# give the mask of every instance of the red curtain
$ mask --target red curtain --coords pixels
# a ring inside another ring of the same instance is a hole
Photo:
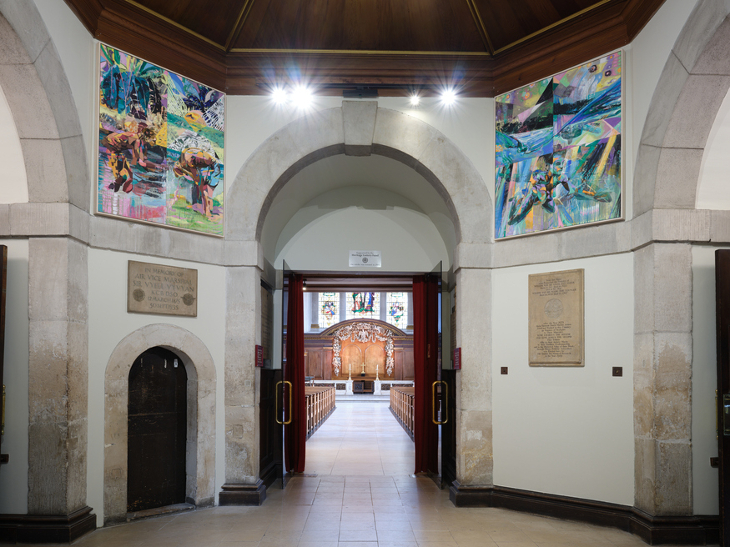
[[[415,473],[428,472],[438,473],[438,426],[433,423],[432,384],[437,380],[438,328],[438,282],[433,276],[414,276],[413,283],[414,336],[415,388],[415,412],[414,433],[415,455]]]
[[[305,468],[306,440],[306,411],[304,367],[304,332],[303,291],[303,276],[299,274],[290,274],[289,280],[286,351],[286,362],[283,379],[292,383],[292,405],[289,409],[289,386],[285,390],[285,407],[289,411],[284,415],[287,421],[290,416],[292,420],[289,425],[285,425],[285,460],[286,470],[303,473]]]

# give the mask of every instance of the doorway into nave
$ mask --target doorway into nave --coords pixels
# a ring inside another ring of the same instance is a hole
[[[269,418],[270,426],[283,431],[281,467],[277,475],[283,485],[295,474],[313,475],[406,476],[418,472],[429,475],[440,483],[442,475],[451,476],[455,467],[453,440],[449,415],[446,388],[449,371],[441,372],[442,352],[449,356],[449,333],[441,337],[442,304],[448,317],[451,311],[448,295],[442,300],[441,271],[425,274],[385,274],[374,276],[305,272],[297,274],[286,271],[282,315],[287,320],[283,326],[283,371],[276,381],[264,379],[278,375],[276,371],[262,371],[262,408],[273,385],[274,415]],[[272,448],[272,436],[262,431],[262,471],[276,459],[266,455]],[[271,483],[276,477],[262,472],[262,479]],[[439,438],[450,441],[444,451]]]

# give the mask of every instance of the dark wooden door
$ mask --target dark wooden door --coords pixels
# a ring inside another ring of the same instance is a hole
[[[283,471],[283,449],[282,445],[283,439],[282,428],[277,422],[277,405],[282,403],[276,399],[277,393],[276,386],[283,378],[281,369],[261,369],[260,395],[260,478],[268,489],[276,479],[282,477]]]
[[[287,362],[286,355],[288,328],[289,282],[291,271],[285,260],[283,261],[282,310],[282,332],[281,363],[280,376],[276,383],[274,396],[276,401],[275,432],[280,441],[277,446],[277,452],[276,457],[281,463],[278,469],[278,476],[282,490],[286,485],[290,477],[285,468],[284,456],[286,448],[284,423],[290,416],[291,409],[289,409],[286,397],[289,392],[285,384]]]
[[[0,285],[1,289],[0,298],[0,384],[2,391],[0,395],[2,408],[1,410],[2,414],[0,418],[2,421],[2,427],[4,427],[5,417],[5,400],[6,390],[3,382],[4,356],[5,321],[6,301],[7,267],[7,246],[0,245]],[[0,463],[8,463],[8,455],[3,455],[1,443],[2,439],[2,434],[0,434]]]
[[[152,348],[139,356],[133,365],[129,375],[128,458],[128,480],[127,499],[128,513],[185,502],[186,470],[187,394],[187,374],[181,360],[173,352],[160,348]]]
[[[446,383],[442,385],[443,393],[448,392],[447,400],[443,403],[445,410],[445,415],[441,417],[445,422],[441,427],[441,486],[449,489],[456,477],[456,429],[455,424],[456,402],[456,371],[449,369],[441,369],[441,380]]]
[[[730,508],[728,504],[730,497],[730,250],[719,250],[715,252],[716,284],[716,313],[717,323],[716,332],[717,354],[717,404],[719,480],[720,539],[720,545],[726,545],[730,540]]]

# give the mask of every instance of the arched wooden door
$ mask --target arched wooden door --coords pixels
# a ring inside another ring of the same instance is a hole
[[[182,361],[171,351],[157,347],[140,354],[129,373],[127,511],[133,512],[185,502],[186,479],[187,375]]]

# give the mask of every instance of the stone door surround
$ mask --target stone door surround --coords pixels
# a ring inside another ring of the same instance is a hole
[[[138,329],[121,340],[112,353],[107,366],[105,380],[104,518],[105,524],[127,520],[127,475],[128,471],[127,452],[128,448],[127,433],[128,416],[129,372],[136,358],[148,349],[159,346],[171,350],[180,357],[188,375],[188,419],[186,466],[187,470],[186,495],[188,502],[200,506],[213,505],[215,484],[215,397],[216,373],[213,360],[205,344],[196,336],[183,328],[167,324],[153,324]]]

